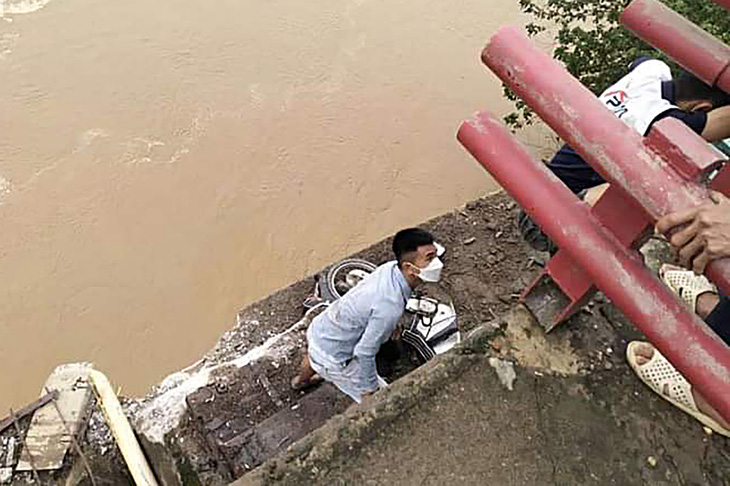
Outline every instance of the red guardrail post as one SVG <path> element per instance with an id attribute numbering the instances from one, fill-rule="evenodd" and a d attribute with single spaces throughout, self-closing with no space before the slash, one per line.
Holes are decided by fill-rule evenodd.
<path id="1" fill-rule="evenodd" d="M 656 0 L 634 0 L 620 16 L 621 23 L 641 39 L 664 52 L 686 69 L 708 84 L 717 86 L 730 93 L 730 47 Z M 718 3 L 730 5 L 730 0 Z"/>
<path id="2" fill-rule="evenodd" d="M 531 215 L 570 256 L 589 277 L 647 336 L 650 340 L 710 402 L 723 417 L 730 419 L 730 350 L 698 317 L 688 311 L 662 283 L 648 271 L 636 253 L 629 250 L 591 214 L 589 207 L 577 198 L 542 164 L 534 160 L 523 146 L 494 118 L 484 113 L 479 113 L 474 118 L 463 123 L 458 133 L 458 140 Z M 581 119 L 580 111 L 576 110 L 570 115 L 576 119 Z"/>

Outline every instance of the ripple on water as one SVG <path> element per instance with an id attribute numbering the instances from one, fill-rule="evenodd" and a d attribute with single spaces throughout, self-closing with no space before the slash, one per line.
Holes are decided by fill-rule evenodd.
<path id="1" fill-rule="evenodd" d="M 0 176 L 0 205 L 2 205 L 7 197 L 11 191 L 11 186 L 10 181 Z"/>
<path id="2" fill-rule="evenodd" d="M 19 37 L 19 33 L 2 33 L 0 36 L 0 60 L 3 60 L 11 54 L 13 46 Z"/>
<path id="3" fill-rule="evenodd" d="M 52 0 L 0 0 L 0 17 L 7 15 L 12 15 L 30 13 L 34 12 L 42 8 Z"/>

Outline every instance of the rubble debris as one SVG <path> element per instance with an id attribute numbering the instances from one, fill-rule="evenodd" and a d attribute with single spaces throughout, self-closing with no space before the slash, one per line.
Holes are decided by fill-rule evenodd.
<path id="1" fill-rule="evenodd" d="M 10 437 L 7 443 L 4 447 L 6 451 L 6 454 L 4 462 L 4 467 L 0 467 L 0 484 L 5 484 L 9 483 L 12 479 L 13 475 L 13 466 L 15 465 L 16 441 L 16 437 Z"/>
<path id="2" fill-rule="evenodd" d="M 513 391 L 513 385 L 516 378 L 516 374 L 514 370 L 514 366 L 512 362 L 493 357 L 488 360 L 490 365 L 493 369 L 494 368 L 501 382 L 509 391 Z"/>
<path id="3" fill-rule="evenodd" d="M 269 396 L 278 408 L 283 408 L 284 404 L 279 395 L 273 387 L 268 378 L 265 374 L 260 374 L 258 378 L 260 383 L 264 388 Z"/>

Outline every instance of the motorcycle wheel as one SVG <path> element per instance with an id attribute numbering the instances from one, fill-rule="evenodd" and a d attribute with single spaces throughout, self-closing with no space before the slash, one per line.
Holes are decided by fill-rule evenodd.
<path id="1" fill-rule="evenodd" d="M 331 302 L 338 299 L 354 287 L 346 278 L 354 271 L 356 272 L 351 275 L 351 280 L 353 280 L 352 275 L 359 276 L 363 274 L 370 274 L 376 269 L 376 265 L 361 259 L 347 259 L 341 261 L 324 271 L 319 281 L 321 296 L 323 300 Z M 355 284 L 359 283 L 359 279 L 355 277 L 358 281 Z"/>

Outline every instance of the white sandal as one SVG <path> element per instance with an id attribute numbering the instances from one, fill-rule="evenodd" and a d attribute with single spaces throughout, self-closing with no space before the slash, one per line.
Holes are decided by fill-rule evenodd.
<path id="1" fill-rule="evenodd" d="M 633 341 L 627 346 L 626 357 L 631 367 L 640 379 L 655 392 L 681 410 L 687 413 L 717 433 L 730 438 L 730 431 L 724 428 L 710 417 L 698 410 L 691 391 L 691 385 L 657 349 L 652 347 L 654 349 L 652 357 L 648 362 L 641 365 L 636 361 L 636 348 L 640 345 L 650 345 L 652 344 L 639 341 Z"/>
<path id="2" fill-rule="evenodd" d="M 660 267 L 659 274 L 660 278 L 666 283 L 675 294 L 687 304 L 693 313 L 696 313 L 696 308 L 697 298 L 702 294 L 708 292 L 717 294 L 717 289 L 707 278 L 702 275 L 696 275 L 693 271 L 684 269 L 675 265 L 665 264 Z"/>

